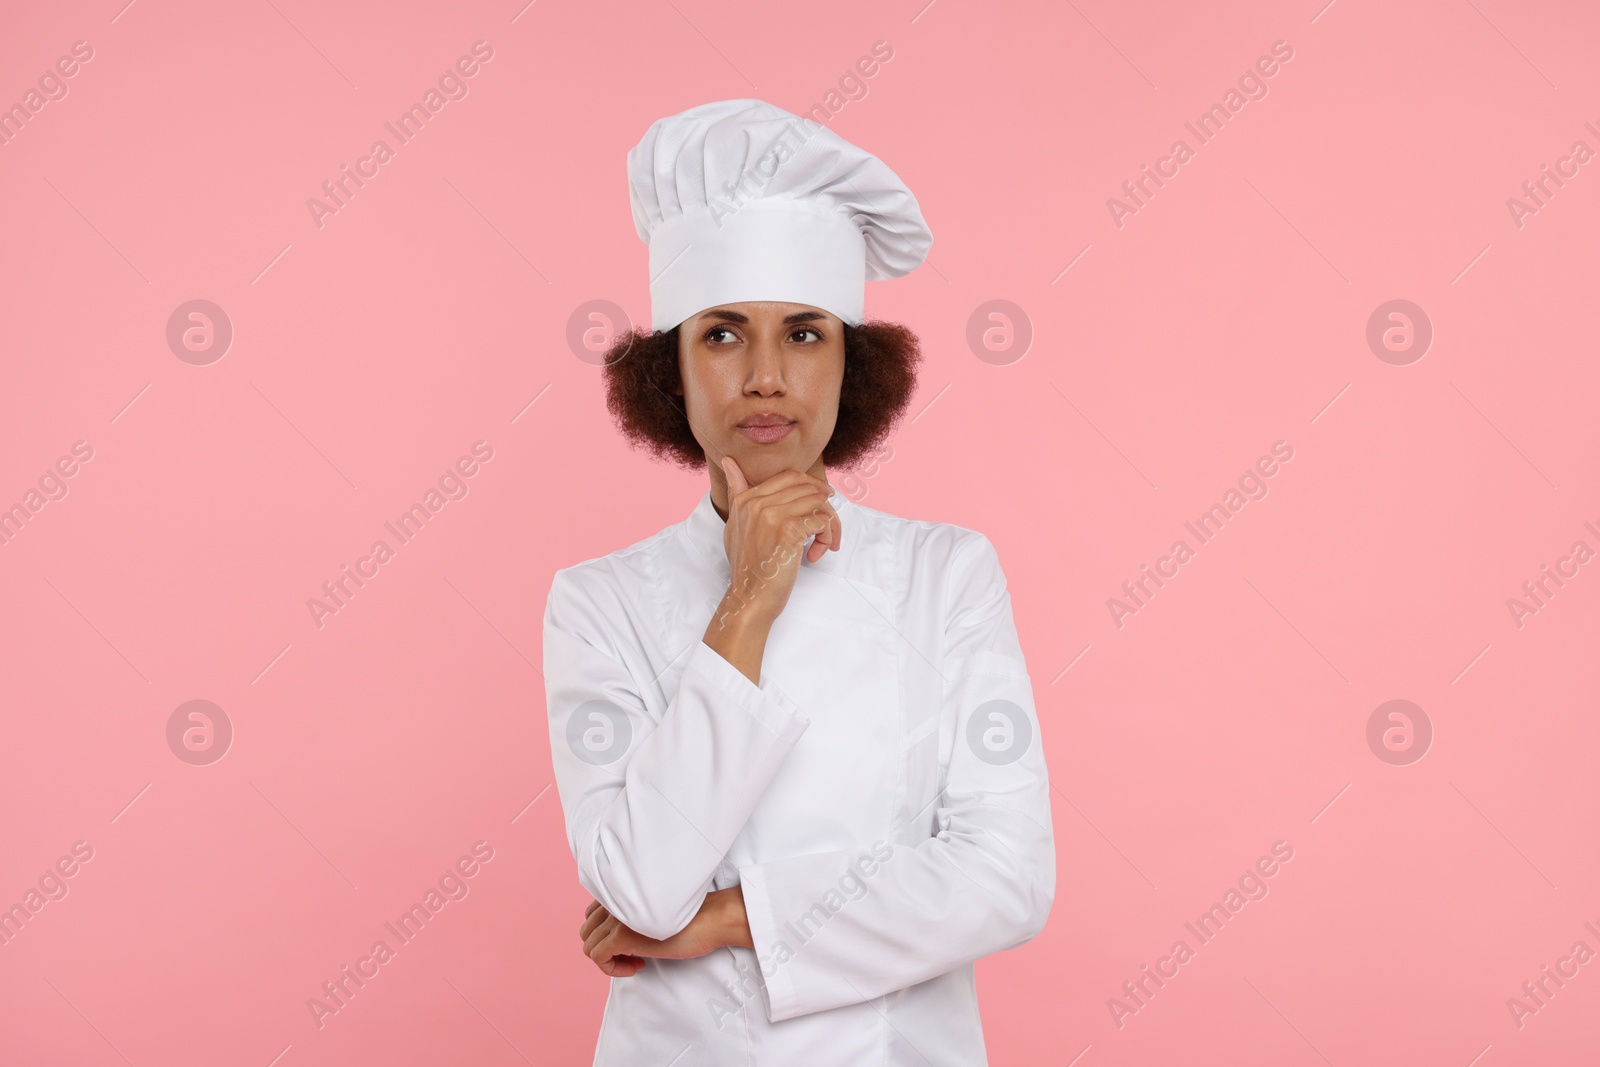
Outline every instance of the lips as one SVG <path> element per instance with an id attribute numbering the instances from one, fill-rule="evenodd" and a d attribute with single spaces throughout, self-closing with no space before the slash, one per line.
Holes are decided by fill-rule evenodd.
<path id="1" fill-rule="evenodd" d="M 787 436 L 796 424 L 794 420 L 776 413 L 762 412 L 745 417 L 736 426 L 737 431 L 748 439 L 758 443 L 768 444 L 777 442 Z"/>

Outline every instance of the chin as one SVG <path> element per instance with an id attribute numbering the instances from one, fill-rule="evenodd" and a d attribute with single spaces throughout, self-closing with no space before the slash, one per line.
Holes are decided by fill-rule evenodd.
<path id="1" fill-rule="evenodd" d="M 752 485 L 759 483 L 786 469 L 792 469 L 793 464 L 773 451 L 744 456 L 734 455 L 741 469 Z"/>
<path id="2" fill-rule="evenodd" d="M 729 451 L 753 486 L 785 470 L 808 470 L 815 459 L 808 460 L 792 448 L 765 447 L 741 440 L 740 447 Z"/>

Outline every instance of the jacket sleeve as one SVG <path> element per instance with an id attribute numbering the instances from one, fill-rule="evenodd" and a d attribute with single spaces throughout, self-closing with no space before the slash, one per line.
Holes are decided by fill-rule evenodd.
<path id="1" fill-rule="evenodd" d="M 731 844 L 810 719 L 766 679 L 758 687 L 701 640 L 688 650 L 675 689 L 653 715 L 643 694 L 658 683 L 635 675 L 650 670 L 642 654 L 628 646 L 636 622 L 623 609 L 625 591 L 612 590 L 598 575 L 565 571 L 555 575 L 544 619 L 544 665 L 552 762 L 580 884 L 621 922 L 648 937 L 665 940 L 693 920 Z M 640 666 L 630 671 L 625 658 Z"/>
<path id="2" fill-rule="evenodd" d="M 1031 691 L 998 558 L 987 539 L 974 534 L 950 563 L 941 724 L 953 724 L 953 743 L 942 792 L 935 798 L 937 834 L 909 843 L 862 842 L 853 850 L 801 856 L 739 868 L 746 910 L 764 985 L 770 1022 L 875 998 L 935 977 L 980 958 L 1027 942 L 1042 929 L 1054 897 L 1055 859 L 1047 773 Z"/>

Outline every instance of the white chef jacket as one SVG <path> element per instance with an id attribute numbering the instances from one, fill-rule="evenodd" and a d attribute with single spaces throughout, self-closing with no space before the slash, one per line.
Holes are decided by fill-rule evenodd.
<path id="1" fill-rule="evenodd" d="M 730 579 L 720 519 L 707 493 L 686 519 L 631 547 L 555 573 L 544 618 L 544 663 L 553 766 L 580 884 L 621 922 L 649 937 L 665 939 L 688 925 L 709 891 L 741 884 L 754 950 L 730 946 L 687 960 L 650 959 L 636 976 L 612 979 L 594 1060 L 596 1067 L 983 1065 L 986 1061 L 972 961 L 1030 940 L 1044 925 L 1054 895 L 1055 864 L 1046 767 L 1031 690 L 998 557 L 983 534 L 952 525 L 903 519 L 832 496 L 842 527 L 842 548 L 801 566 L 787 605 L 770 630 L 757 686 L 702 641 Z"/>

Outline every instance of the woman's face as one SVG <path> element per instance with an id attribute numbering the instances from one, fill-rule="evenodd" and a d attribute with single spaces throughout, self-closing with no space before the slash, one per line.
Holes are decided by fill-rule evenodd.
<path id="1" fill-rule="evenodd" d="M 809 305 L 755 300 L 719 305 L 689 318 L 678 327 L 681 388 L 692 433 L 705 452 L 715 479 L 723 455 L 732 455 L 752 486 L 785 469 L 811 471 L 816 465 L 835 428 L 844 368 L 843 323 L 834 315 Z"/>

